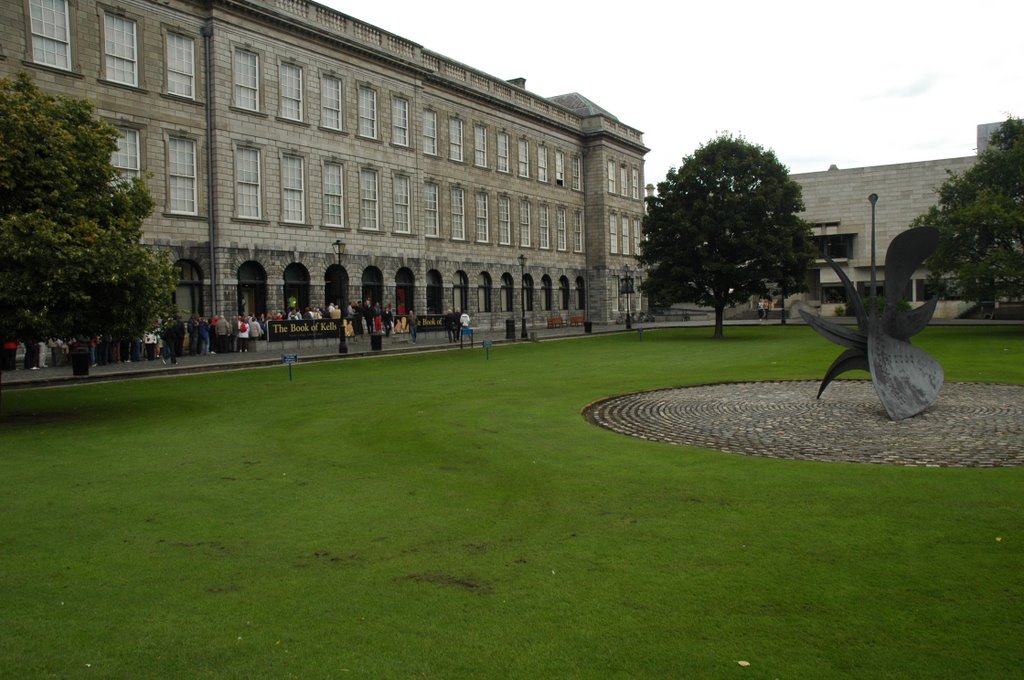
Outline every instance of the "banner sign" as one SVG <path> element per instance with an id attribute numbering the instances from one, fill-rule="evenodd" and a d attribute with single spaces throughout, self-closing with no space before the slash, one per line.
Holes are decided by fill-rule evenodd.
<path id="1" fill-rule="evenodd" d="M 267 321 L 268 337 L 269 342 L 277 342 L 293 340 L 303 340 L 329 338 L 338 338 L 340 319 L 290 320 L 284 320 L 273 320 Z"/>
<path id="2" fill-rule="evenodd" d="M 417 318 L 417 331 L 421 333 L 424 332 L 432 332 L 444 330 L 444 315 L 419 315 Z"/>

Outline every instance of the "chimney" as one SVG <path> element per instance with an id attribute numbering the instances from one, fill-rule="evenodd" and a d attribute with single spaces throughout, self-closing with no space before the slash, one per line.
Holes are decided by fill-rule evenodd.
<path id="1" fill-rule="evenodd" d="M 506 81 L 511 85 L 520 89 L 525 89 L 526 82 L 525 78 L 520 77 L 508 80 Z"/>

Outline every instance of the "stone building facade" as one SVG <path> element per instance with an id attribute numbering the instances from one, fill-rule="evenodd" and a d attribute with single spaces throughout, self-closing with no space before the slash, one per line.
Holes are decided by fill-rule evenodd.
<path id="1" fill-rule="evenodd" d="M 976 156 L 921 162 L 844 169 L 831 168 L 826 171 L 790 175 L 802 187 L 805 210 L 800 216 L 810 223 L 820 253 L 832 257 L 856 286 L 863 297 L 867 297 L 871 279 L 871 207 L 868 196 L 878 194 L 875 210 L 875 254 L 879 295 L 885 295 L 883 288 L 885 255 L 889 244 L 897 234 L 909 228 L 912 221 L 938 202 L 938 188 L 947 178 L 947 171 L 961 173 L 973 165 Z M 819 310 L 824 315 L 833 315 L 836 306 L 847 306 L 846 294 L 839 278 L 822 257 L 809 272 L 808 293 L 788 304 L 794 314 L 801 304 Z M 930 296 L 926 286 L 927 270 L 920 268 L 914 273 L 911 288 L 898 294 L 915 304 L 926 301 Z M 935 314 L 936 318 L 955 317 L 969 305 L 959 300 L 941 300 Z"/>
<path id="2" fill-rule="evenodd" d="M 527 91 L 524 80 L 503 81 L 346 15 L 307 0 L 16 0 L 0 4 L 0 76 L 26 71 L 45 92 L 87 98 L 123 134 L 113 162 L 126 174 L 146 176 L 157 207 L 144 226 L 144 243 L 167 252 L 183 271 L 175 302 L 186 311 L 209 315 L 241 311 L 259 313 L 366 298 L 425 314 L 461 307 L 482 327 L 499 327 L 508 318 L 526 317 L 532 326 L 552 317 L 586 317 L 598 323 L 614 319 L 623 304 L 618 279 L 635 261 L 643 213 L 643 134 L 576 93 L 547 99 Z"/>

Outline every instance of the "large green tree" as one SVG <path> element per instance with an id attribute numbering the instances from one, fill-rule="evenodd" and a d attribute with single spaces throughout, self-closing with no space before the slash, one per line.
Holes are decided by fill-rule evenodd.
<path id="1" fill-rule="evenodd" d="M 1024 299 L 1024 120 L 1011 117 L 1002 124 L 974 165 L 962 173 L 951 173 L 939 189 L 939 203 L 916 219 L 914 225 L 933 225 L 940 230 L 939 247 L 925 264 L 932 273 L 933 281 L 940 290 L 946 282 L 953 281 L 962 299 L 977 301 Z"/>
<path id="2" fill-rule="evenodd" d="M 800 186 L 789 177 L 788 171 L 773 152 L 731 135 L 721 135 L 697 149 L 659 183 L 656 195 L 648 197 L 640 261 L 650 270 L 642 288 L 657 302 L 692 302 L 715 309 L 715 337 L 723 337 L 724 308 L 749 300 L 750 296 L 766 293 L 770 284 L 778 285 L 787 294 L 802 291 L 805 271 L 815 255 L 809 228 L 797 215 L 804 209 Z"/>
<path id="3" fill-rule="evenodd" d="M 84 100 L 45 95 L 23 74 L 13 80 L 0 80 L 0 337 L 30 341 L 49 336 L 96 335 L 133 336 L 141 333 L 157 316 L 169 313 L 176 276 L 168 258 L 141 245 L 142 224 L 154 205 L 142 178 L 124 179 L 112 165 L 111 157 L 117 146 L 118 130 L 94 116 L 93 106 Z"/>

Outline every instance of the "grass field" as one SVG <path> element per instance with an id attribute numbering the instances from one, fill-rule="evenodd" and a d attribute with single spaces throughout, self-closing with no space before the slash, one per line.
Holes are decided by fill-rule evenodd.
<path id="1" fill-rule="evenodd" d="M 840 350 L 803 327 L 729 327 L 725 341 L 713 341 L 707 328 L 614 335 L 494 347 L 488 360 L 481 349 L 297 365 L 291 383 L 284 367 L 4 393 L 0 437 L 0 678 L 1011 678 L 1024 674 L 1024 469 L 929 469 L 774 460 L 647 442 L 596 428 L 580 415 L 586 404 L 611 394 L 693 383 L 761 379 L 819 379 Z M 914 339 L 945 366 L 947 380 L 1024 383 L 1024 333 L 1018 328 L 933 328 Z"/>

